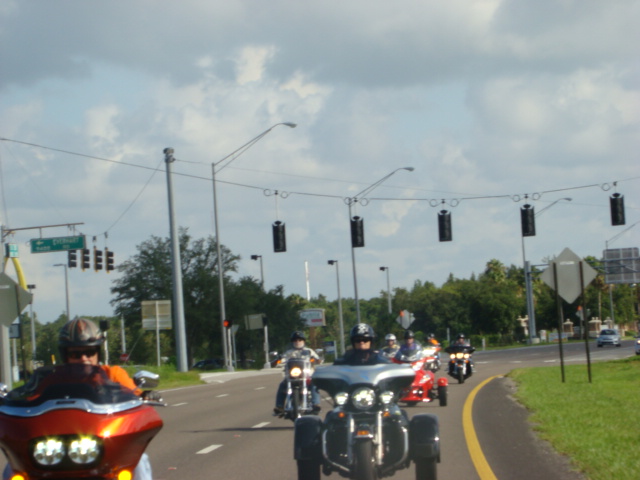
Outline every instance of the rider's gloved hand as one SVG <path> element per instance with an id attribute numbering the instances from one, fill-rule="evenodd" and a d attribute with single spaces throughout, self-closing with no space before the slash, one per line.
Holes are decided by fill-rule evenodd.
<path id="1" fill-rule="evenodd" d="M 143 391 L 141 396 L 143 400 L 148 401 L 155 401 L 160 402 L 163 400 L 161 395 L 159 392 L 150 390 L 146 390 L 144 391 Z"/>

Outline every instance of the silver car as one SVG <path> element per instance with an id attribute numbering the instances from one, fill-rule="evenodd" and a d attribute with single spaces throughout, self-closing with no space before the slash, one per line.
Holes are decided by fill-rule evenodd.
<path id="1" fill-rule="evenodd" d="M 636 355 L 640 355 L 640 333 L 635 339 L 635 353 Z"/>
<path id="2" fill-rule="evenodd" d="M 597 338 L 597 347 L 602 347 L 605 345 L 613 345 L 617 347 L 621 346 L 620 340 L 620 336 L 617 330 L 613 329 L 602 329 L 599 334 Z"/>

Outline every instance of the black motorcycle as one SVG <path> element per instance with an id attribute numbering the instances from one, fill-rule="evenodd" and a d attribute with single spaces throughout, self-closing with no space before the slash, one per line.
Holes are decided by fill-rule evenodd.
<path id="1" fill-rule="evenodd" d="M 302 417 L 295 421 L 294 444 L 294 458 L 297 462 L 298 480 L 320 480 L 321 471 L 326 475 L 336 472 L 344 477 L 360 480 L 372 480 L 393 475 L 397 470 L 409 468 L 412 460 L 415 464 L 416 480 L 435 480 L 440 456 L 439 431 L 437 416 L 430 414 L 419 414 L 409 420 L 407 414 L 397 406 L 399 392 L 411 385 L 415 375 L 414 369 L 404 365 L 383 364 L 371 366 L 331 366 L 319 369 L 313 375 L 313 384 L 333 396 L 334 408 L 327 415 L 324 421 L 316 415 Z"/>
<path id="2" fill-rule="evenodd" d="M 461 384 L 473 374 L 473 369 L 472 354 L 475 350 L 475 348 L 468 345 L 451 345 L 444 350 L 449 354 L 450 358 L 448 366 L 448 374 L 452 377 L 458 380 L 458 383 Z"/>
<path id="3" fill-rule="evenodd" d="M 305 356 L 301 357 L 292 357 L 287 360 L 284 369 L 287 395 L 285 400 L 283 416 L 294 421 L 300 416 L 309 414 L 313 412 L 311 384 L 312 372 L 312 358 Z"/>

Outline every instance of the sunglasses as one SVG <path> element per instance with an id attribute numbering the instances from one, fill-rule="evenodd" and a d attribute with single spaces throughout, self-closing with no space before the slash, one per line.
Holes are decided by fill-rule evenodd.
<path id="1" fill-rule="evenodd" d="M 66 355 L 70 358 L 77 359 L 81 359 L 83 356 L 90 357 L 94 356 L 98 354 L 98 350 L 96 349 L 85 349 L 83 350 L 68 351 Z"/>
<path id="2" fill-rule="evenodd" d="M 367 343 L 371 342 L 371 339 L 366 338 L 362 337 L 358 337 L 354 338 L 354 343 Z"/>

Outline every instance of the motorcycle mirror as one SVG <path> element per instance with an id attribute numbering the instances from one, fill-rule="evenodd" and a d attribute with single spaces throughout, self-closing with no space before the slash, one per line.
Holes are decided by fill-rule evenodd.
<path id="1" fill-rule="evenodd" d="M 8 393 L 8 387 L 6 384 L 2 383 L 0 383 L 0 398 L 4 398 Z"/>
<path id="2" fill-rule="evenodd" d="M 143 370 L 142 370 L 135 373 L 133 377 L 134 382 L 138 387 L 143 388 L 154 388 L 158 386 L 160 377 L 159 374 Z"/>

